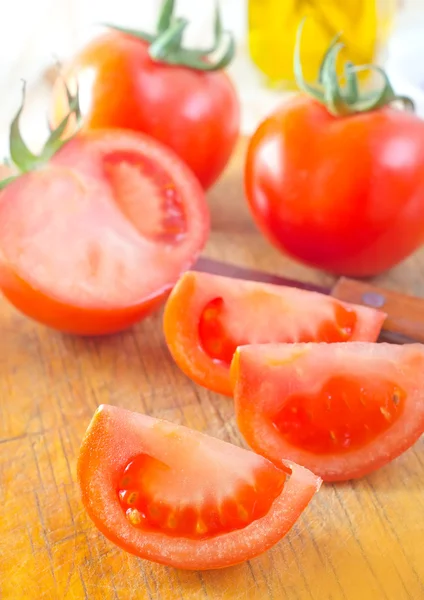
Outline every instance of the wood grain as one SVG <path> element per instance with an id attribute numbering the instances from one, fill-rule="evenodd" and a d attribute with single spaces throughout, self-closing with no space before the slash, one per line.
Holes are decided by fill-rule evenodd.
<path id="1" fill-rule="evenodd" d="M 423 520 L 424 508 L 424 440 L 398 460 L 371 476 L 352 484 L 325 485 L 289 535 L 269 552 L 248 563 L 220 571 L 200 573 L 178 571 L 142 561 L 119 550 L 98 533 L 83 511 L 75 478 L 75 464 L 80 442 L 96 406 L 105 402 L 179 422 L 241 445 L 230 400 L 201 389 L 189 381 L 174 365 L 164 344 L 160 314 L 117 336 L 100 339 L 81 339 L 57 334 L 26 319 L 1 300 L 0 379 L 0 598 L 7 600 L 173 600 L 206 599 L 239 600 L 419 600 L 424 598 Z M 210 194 L 213 228 L 206 255 L 329 286 L 334 282 L 331 277 L 297 264 L 274 251 L 253 226 L 242 197 L 241 168 L 244 150 L 243 143 L 224 178 Z M 424 294 L 424 252 L 419 253 L 375 282 L 406 293 Z"/>

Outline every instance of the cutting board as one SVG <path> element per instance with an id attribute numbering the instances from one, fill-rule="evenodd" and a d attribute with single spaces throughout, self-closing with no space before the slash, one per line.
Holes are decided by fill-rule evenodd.
<path id="1" fill-rule="evenodd" d="M 243 445 L 235 423 L 232 401 L 192 384 L 172 362 L 163 339 L 160 314 L 119 335 L 96 339 L 82 339 L 57 333 L 28 320 L 0 300 L 0 599 L 5 600 L 202 600 L 421 600 L 424 596 L 424 440 L 393 463 L 359 482 L 324 486 L 286 538 L 265 554 L 247 563 L 220 571 L 186 572 L 153 564 L 128 555 L 105 539 L 94 527 L 82 507 L 76 482 L 76 460 L 81 439 L 96 407 L 105 402 L 180 423 L 233 443 Z M 241 142 L 235 157 L 220 183 L 209 193 L 213 230 L 205 255 L 322 284 L 332 284 L 331 277 L 292 262 L 271 248 L 256 230 L 245 207 L 242 190 L 242 166 L 246 143 Z M 424 296 L 424 251 L 375 281 L 389 288 Z"/>

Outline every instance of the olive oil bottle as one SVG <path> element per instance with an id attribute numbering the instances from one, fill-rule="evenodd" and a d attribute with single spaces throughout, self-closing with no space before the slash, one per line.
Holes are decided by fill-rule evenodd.
<path id="1" fill-rule="evenodd" d="M 248 0 L 248 39 L 250 55 L 253 61 L 266 77 L 270 86 L 282 85 L 290 88 L 295 86 L 293 68 L 293 54 L 297 29 L 301 20 L 306 19 L 301 52 L 304 75 L 307 81 L 314 81 L 323 55 L 336 34 L 341 33 L 341 41 L 345 44 L 345 48 L 341 53 L 341 58 L 349 60 L 357 64 L 368 64 L 374 61 L 387 40 L 395 15 L 397 0 Z"/>

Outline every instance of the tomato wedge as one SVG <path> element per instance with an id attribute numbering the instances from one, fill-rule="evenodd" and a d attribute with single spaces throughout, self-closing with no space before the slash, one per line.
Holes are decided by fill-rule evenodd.
<path id="1" fill-rule="evenodd" d="M 424 432 L 424 345 L 414 344 L 401 346 L 355 342 L 346 344 L 298 344 L 252 345 L 239 348 L 234 357 L 232 365 L 235 404 L 238 426 L 247 443 L 256 451 L 278 465 L 287 457 L 311 470 L 326 481 L 348 480 L 360 477 L 385 465 L 412 446 Z"/>
<path id="2" fill-rule="evenodd" d="M 376 341 L 386 314 L 373 309 L 344 303 L 323 294 L 287 287 L 241 280 L 204 273 L 188 272 L 183 275 L 167 301 L 164 318 L 164 332 L 169 349 L 175 361 L 184 372 L 197 383 L 217 392 L 231 396 L 230 365 L 237 346 L 255 343 L 288 342 L 316 342 Z"/>
<path id="3" fill-rule="evenodd" d="M 184 569 L 208 569 L 226 567 L 249 559 L 267 550 L 287 533 L 319 488 L 321 480 L 303 467 L 282 461 L 279 467 L 251 452 L 187 428 L 115 407 L 103 405 L 96 411 L 82 444 L 78 461 L 78 477 L 84 506 L 93 522 L 106 537 L 126 551 L 145 559 Z"/>
<path id="4" fill-rule="evenodd" d="M 62 147 L 46 166 L 20 177 L 5 188 L 0 197 L 0 288 L 8 299 L 22 312 L 41 322 L 63 331 L 81 334 L 105 334 L 120 330 L 139 320 L 162 302 L 183 271 L 191 266 L 206 241 L 209 229 L 208 210 L 204 193 L 194 175 L 171 151 L 146 136 L 128 131 L 110 130 L 97 130 L 78 135 Z"/>

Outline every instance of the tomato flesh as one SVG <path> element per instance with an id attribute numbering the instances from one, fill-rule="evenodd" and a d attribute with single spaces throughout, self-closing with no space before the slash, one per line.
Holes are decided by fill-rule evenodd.
<path id="1" fill-rule="evenodd" d="M 345 452 L 359 448 L 372 441 L 379 435 L 388 430 L 402 414 L 407 393 L 394 383 L 377 377 L 365 385 L 355 377 L 335 376 L 327 381 L 320 390 L 308 394 L 304 393 L 291 395 L 284 402 L 284 406 L 274 419 L 275 426 L 290 444 L 318 454 L 327 454 Z"/>
<path id="2" fill-rule="evenodd" d="M 229 367 L 237 347 L 249 343 L 248 335 L 234 339 L 232 332 L 234 320 L 233 310 L 226 308 L 225 300 L 221 297 L 213 300 L 206 305 L 200 317 L 199 328 L 199 335 L 201 343 L 206 353 L 213 359 L 222 362 Z M 333 318 L 323 320 L 319 325 L 316 332 L 307 329 L 303 330 L 300 328 L 296 335 L 296 341 L 301 342 L 321 341 L 331 343 L 348 341 L 352 336 L 357 320 L 357 316 L 354 310 L 335 303 Z M 246 317 L 246 321 L 250 322 L 253 330 L 254 328 L 255 314 L 258 304 L 262 299 L 262 294 L 252 294 L 239 303 L 239 309 Z M 273 307 L 273 298 L 271 294 L 266 294 L 263 300 L 268 306 L 270 311 Z M 277 315 L 282 306 L 275 302 L 275 314 Z"/>
<path id="3" fill-rule="evenodd" d="M 318 334 L 315 340 L 308 339 L 307 336 L 301 337 L 300 342 L 318 341 L 330 343 L 342 342 L 347 341 L 351 338 L 357 323 L 357 316 L 354 310 L 338 304 L 334 305 L 334 319 L 325 321 L 321 325 L 319 329 Z"/>
<path id="4" fill-rule="evenodd" d="M 236 279 L 201 272 L 188 272 L 182 276 L 173 290 L 166 304 L 164 316 L 164 331 L 169 350 L 179 367 L 196 382 L 214 391 L 231 396 L 232 392 L 230 373 L 230 364 L 237 347 L 250 344 L 282 342 L 286 343 L 313 342 L 350 342 L 356 340 L 376 341 L 386 314 L 376 310 L 344 303 L 325 295 L 288 287 Z"/>
<path id="5" fill-rule="evenodd" d="M 230 365 L 232 358 L 237 347 L 244 342 L 235 341 L 226 327 L 221 315 L 224 309 L 224 302 L 223 298 L 216 298 L 207 304 L 200 317 L 199 328 L 199 336 L 202 346 L 205 351 L 214 361 L 218 361 L 226 365 Z"/>
<path id="6" fill-rule="evenodd" d="M 161 168 L 160 164 L 151 160 L 144 156 L 124 151 L 107 154 L 103 160 L 104 173 L 113 191 L 115 199 L 122 212 L 145 238 L 165 242 L 177 242 L 186 233 L 187 225 L 181 196 L 168 172 Z M 140 191 L 144 192 L 143 204 L 140 203 Z"/>
<path id="7" fill-rule="evenodd" d="M 189 537 L 195 539 L 203 539 L 239 529 L 251 522 L 264 516 L 269 510 L 272 503 L 282 490 L 286 479 L 286 473 L 282 471 L 277 472 L 268 465 L 256 470 L 249 481 L 240 481 L 229 497 L 222 497 L 218 506 L 213 490 L 199 496 L 199 490 L 193 490 L 192 497 L 187 497 L 181 502 L 180 474 L 164 463 L 146 455 L 138 455 L 126 467 L 120 483 L 118 493 L 121 505 L 130 523 L 147 531 L 162 531 L 169 535 Z"/>

